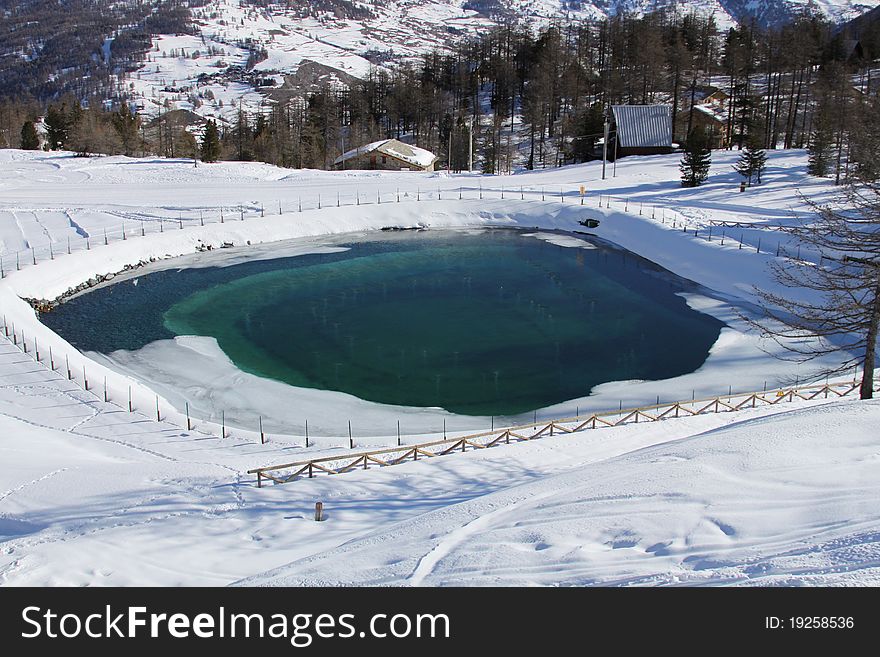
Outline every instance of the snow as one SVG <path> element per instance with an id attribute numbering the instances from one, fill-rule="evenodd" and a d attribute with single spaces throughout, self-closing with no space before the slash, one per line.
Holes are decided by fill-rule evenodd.
<path id="1" fill-rule="evenodd" d="M 387 139 L 369 143 L 346 152 L 335 159 L 334 164 L 339 164 L 344 161 L 373 151 L 391 156 L 417 167 L 426 168 L 433 164 L 438 158 L 430 151 L 392 139 Z"/>
<path id="2" fill-rule="evenodd" d="M 401 418 L 406 442 L 432 438 L 447 420 L 450 433 L 489 428 L 489 418 L 462 418 L 434 409 L 389 408 L 332 392 L 295 390 L 239 372 L 211 339 L 183 336 L 108 358 L 78 353 L 40 323 L 19 296 L 52 298 L 87 279 L 155 258 L 155 262 L 120 277 L 130 279 L 157 268 L 208 265 L 340 248 L 334 237 L 396 225 L 477 230 L 516 226 L 563 249 L 584 245 L 572 233 L 587 216 L 601 219 L 595 235 L 626 247 L 705 287 L 685 297 L 691 306 L 728 322 L 702 368 L 675 380 L 607 383 L 585 398 L 540 411 L 540 417 L 570 416 L 576 405 L 596 410 L 715 394 L 807 380 L 821 366 L 784 363 L 738 317 L 754 300 L 753 286 L 773 286 L 766 269 L 781 234 L 765 228 L 812 211 L 800 194 L 824 204 L 838 196 L 830 182 L 805 176 L 805 152 L 771 152 L 764 184 L 741 194 L 731 166 L 739 154 L 716 152 L 709 182 L 696 190 L 678 186 L 678 156 L 622 159 L 603 181 L 599 163 L 499 177 L 432 173 L 291 171 L 253 163 L 199 165 L 181 160 L 73 157 L 68 154 L 0 150 L 0 248 L 5 276 L 0 282 L 0 310 L 19 338 L 40 342 L 41 364 L 0 335 L 0 583 L 18 585 L 211 585 L 235 583 L 544 584 L 571 583 L 876 583 L 878 453 L 872 435 L 880 410 L 876 403 L 818 401 L 627 426 L 414 463 L 257 489 L 248 468 L 348 452 L 346 419 L 356 427 L 356 448 L 394 444 L 396 419 Z M 727 232 L 725 244 L 707 238 L 710 221 L 743 221 L 753 227 Z M 328 522 L 309 520 L 314 501 L 324 500 Z M 255 426 L 258 413 L 265 417 L 270 440 L 262 446 Z M 308 418 L 313 444 L 304 448 L 300 425 Z M 237 247 L 204 253 L 195 248 L 225 242 Z M 184 403 L 189 403 L 195 427 L 185 430 Z M 227 435 L 220 437 L 219 412 L 226 411 Z M 51 346 L 57 371 L 45 366 Z M 135 412 L 127 412 L 129 385 Z M 75 378 L 65 376 L 65 356 Z"/>
<path id="3" fill-rule="evenodd" d="M 707 104 L 695 104 L 694 109 L 699 111 L 714 120 L 721 123 L 725 122 L 727 119 L 727 113 L 717 105 L 713 103 Z"/>
<path id="4" fill-rule="evenodd" d="M 600 459 L 573 463 L 562 472 L 525 481 L 518 478 L 497 490 L 425 513 L 323 552 L 241 582 L 246 585 L 374 585 L 672 585 L 876 585 L 880 582 L 878 516 L 880 512 L 880 456 L 875 439 L 880 403 L 832 404 L 734 423 L 701 434 Z M 345 505 L 345 498 L 327 502 L 328 514 Z"/>

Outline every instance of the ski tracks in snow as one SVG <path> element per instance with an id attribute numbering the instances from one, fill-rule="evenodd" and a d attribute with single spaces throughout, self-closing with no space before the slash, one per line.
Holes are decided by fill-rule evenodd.
<path id="1" fill-rule="evenodd" d="M 471 537 L 487 529 L 497 520 L 516 511 L 521 503 L 527 501 L 531 503 L 557 495 L 556 489 L 540 494 L 518 498 L 503 506 L 478 516 L 469 522 L 452 531 L 420 559 L 409 580 L 409 584 L 413 586 L 421 586 L 426 578 L 430 576 L 442 560 Z"/>

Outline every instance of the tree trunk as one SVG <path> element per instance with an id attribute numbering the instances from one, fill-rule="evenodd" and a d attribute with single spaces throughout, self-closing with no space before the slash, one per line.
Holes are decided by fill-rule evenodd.
<path id="1" fill-rule="evenodd" d="M 673 92 L 672 121 L 672 137 L 673 141 L 677 139 L 676 122 L 678 115 L 679 95 L 681 74 L 680 73 L 680 64 L 676 61 L 675 69 L 674 73 Z"/>
<path id="2" fill-rule="evenodd" d="M 863 373 L 860 389 L 860 399 L 873 399 L 873 392 L 874 376 L 876 352 L 876 345 L 878 334 L 878 326 L 880 326 L 880 279 L 878 279 L 872 309 L 866 340 L 866 346 Z"/>

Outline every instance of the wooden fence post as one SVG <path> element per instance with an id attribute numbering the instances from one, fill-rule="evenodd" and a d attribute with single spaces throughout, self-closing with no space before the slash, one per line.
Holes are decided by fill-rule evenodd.
<path id="1" fill-rule="evenodd" d="M 319 522 L 323 521 L 323 503 L 319 501 L 315 503 L 315 522 Z"/>

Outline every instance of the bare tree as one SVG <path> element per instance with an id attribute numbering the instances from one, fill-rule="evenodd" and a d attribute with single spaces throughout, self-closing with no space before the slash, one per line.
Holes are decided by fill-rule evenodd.
<path id="1" fill-rule="evenodd" d="M 793 360 L 808 361 L 833 353 L 844 354 L 842 364 L 832 372 L 840 372 L 860 365 L 863 371 L 860 392 L 861 399 L 872 399 L 880 312 L 880 184 L 854 181 L 847 187 L 847 210 L 811 204 L 817 213 L 815 219 L 789 230 L 804 246 L 820 255 L 819 263 L 806 262 L 793 258 L 783 258 L 771 264 L 773 276 L 783 288 L 807 290 L 805 295 L 757 290 L 765 318 L 749 322 L 761 329 L 764 336 L 773 339 L 788 351 Z"/>

